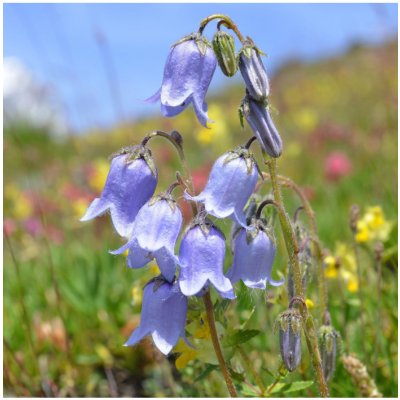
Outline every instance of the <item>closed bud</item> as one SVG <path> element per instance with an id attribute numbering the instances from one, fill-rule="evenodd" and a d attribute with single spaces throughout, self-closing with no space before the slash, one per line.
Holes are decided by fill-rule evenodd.
<path id="1" fill-rule="evenodd" d="M 295 370 L 301 361 L 301 327 L 302 321 L 300 313 L 295 309 L 289 309 L 281 314 L 278 318 L 280 341 L 280 351 L 283 362 L 287 370 L 291 372 Z"/>
<path id="2" fill-rule="evenodd" d="M 319 343 L 321 358 L 322 366 L 325 380 L 328 382 L 332 379 L 335 369 L 336 364 L 337 342 L 339 335 L 337 331 L 330 325 L 322 325 L 319 330 Z"/>
<path id="3" fill-rule="evenodd" d="M 272 157 L 276 158 L 281 155 L 283 144 L 280 135 L 273 122 L 269 111 L 269 107 L 265 103 L 254 100 L 250 95 L 246 95 L 242 102 L 240 109 L 240 112 L 246 119 L 262 148 Z"/>
<path id="4" fill-rule="evenodd" d="M 236 74 L 237 68 L 237 62 L 235 52 L 235 45 L 233 37 L 229 34 L 223 31 L 218 30 L 214 36 L 212 43 L 213 48 L 215 54 L 217 58 L 218 64 L 221 70 L 226 76 L 231 77 Z"/>
<path id="5" fill-rule="evenodd" d="M 239 53 L 239 67 L 247 89 L 250 95 L 254 100 L 263 101 L 268 97 L 270 88 L 267 74 L 263 63 L 260 56 L 261 51 L 252 44 L 250 43 L 243 47 Z"/>

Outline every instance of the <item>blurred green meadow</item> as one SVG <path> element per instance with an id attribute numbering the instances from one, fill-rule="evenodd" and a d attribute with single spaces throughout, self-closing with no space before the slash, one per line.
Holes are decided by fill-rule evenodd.
<path id="1" fill-rule="evenodd" d="M 180 343 L 177 351 L 165 358 L 154 347 L 150 338 L 133 348 L 122 346 L 140 319 L 142 286 L 158 271 L 155 264 L 140 270 L 128 270 L 123 256 L 111 256 L 107 250 L 118 248 L 123 242 L 113 231 L 108 215 L 86 223 L 78 222 L 90 201 L 101 192 L 108 170 L 110 154 L 125 146 L 137 143 L 152 130 L 177 130 L 181 133 L 196 192 L 203 188 L 214 160 L 224 152 L 249 139 L 250 129 L 240 127 L 237 110 L 243 95 L 243 86 L 228 86 L 217 94 L 208 96 L 209 114 L 215 122 L 210 129 L 201 128 L 191 108 L 173 119 L 154 117 L 117 126 L 109 132 L 94 131 L 60 140 L 25 125 L 14 125 L 4 131 L 4 283 L 3 320 L 4 352 L 3 363 L 5 396 L 182 397 L 226 397 L 227 393 L 204 330 L 195 320 L 188 322 L 189 337 L 197 339 L 198 349 L 190 351 Z M 398 279 L 397 256 L 397 101 L 397 43 L 391 42 L 376 48 L 355 47 L 342 57 L 312 64 L 289 63 L 273 77 L 271 101 L 274 119 L 284 142 L 284 152 L 278 164 L 279 173 L 289 177 L 304 190 L 316 214 L 319 234 L 325 250 L 330 309 L 334 327 L 342 334 L 342 354 L 353 353 L 361 360 L 384 397 L 397 397 L 397 297 Z M 256 382 L 239 353 L 239 348 L 223 340 L 224 330 L 243 327 L 260 333 L 239 345 L 273 397 L 317 396 L 309 357 L 303 342 L 302 363 L 295 373 L 280 371 L 279 335 L 274 330 L 274 320 L 287 306 L 285 287 L 273 288 L 264 293 L 237 285 L 238 299 L 226 304 L 214 296 L 223 344 L 240 396 L 257 396 Z M 174 149 L 160 137 L 149 143 L 157 162 L 160 178 L 157 192 L 164 190 L 174 180 L 175 172 L 182 169 Z M 360 397 L 359 389 L 343 366 L 338 354 L 336 371 L 330 387 L 332 397 Z M 376 226 L 361 226 L 356 244 L 361 274 L 357 275 L 350 220 L 350 209 L 353 204 L 360 206 L 360 219 L 375 218 Z M 277 223 L 278 252 L 274 267 L 274 276 L 286 276 L 287 259 Z M 318 295 L 315 278 L 310 284 L 307 296 L 311 312 L 318 316 Z M 300 204 L 298 199 L 288 188 L 283 188 L 284 200 L 291 216 Z M 378 240 L 384 244 L 381 267 L 374 260 L 374 247 Z M 190 209 L 179 193 L 186 221 L 190 220 Z M 229 238 L 230 222 L 216 222 Z M 203 303 L 194 301 L 190 305 L 201 314 Z M 270 184 L 266 180 L 261 189 L 264 195 L 270 192 Z M 227 251 L 226 268 L 232 259 Z M 261 153 L 257 157 L 262 167 Z M 292 382 L 304 382 L 296 387 Z"/>

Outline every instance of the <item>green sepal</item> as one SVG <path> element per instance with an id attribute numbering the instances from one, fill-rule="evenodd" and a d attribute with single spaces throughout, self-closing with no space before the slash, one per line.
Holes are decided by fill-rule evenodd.
<path id="1" fill-rule="evenodd" d="M 221 70 L 226 76 L 230 77 L 234 76 L 237 70 L 238 66 L 237 59 L 235 53 L 235 43 L 233 37 L 229 34 L 223 31 L 217 31 L 212 41 L 212 45 L 219 65 Z"/>

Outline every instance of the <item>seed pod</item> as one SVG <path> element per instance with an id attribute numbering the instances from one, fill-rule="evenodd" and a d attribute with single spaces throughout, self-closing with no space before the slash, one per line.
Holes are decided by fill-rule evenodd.
<path id="1" fill-rule="evenodd" d="M 295 370 L 301 361 L 301 314 L 295 309 L 289 309 L 281 314 L 278 318 L 280 338 L 280 348 L 281 356 L 287 370 L 291 372 Z"/>
<path id="2" fill-rule="evenodd" d="M 217 58 L 218 64 L 221 70 L 226 76 L 231 77 L 236 73 L 238 67 L 236 58 L 235 53 L 235 45 L 233 37 L 229 34 L 220 30 L 216 32 L 212 41 L 214 52 Z"/>
<path id="3" fill-rule="evenodd" d="M 328 325 L 322 325 L 319 330 L 319 343 L 321 358 L 322 366 L 325 380 L 328 382 L 332 379 L 335 369 L 336 362 L 337 344 L 337 339 L 339 335 L 332 326 Z"/>

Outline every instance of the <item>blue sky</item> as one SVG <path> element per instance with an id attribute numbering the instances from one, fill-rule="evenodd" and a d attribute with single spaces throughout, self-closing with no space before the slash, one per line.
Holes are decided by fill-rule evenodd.
<path id="1" fill-rule="evenodd" d="M 160 85 L 165 61 L 170 45 L 183 36 L 196 30 L 201 19 L 213 13 L 225 13 L 235 21 L 243 33 L 252 37 L 258 46 L 268 54 L 266 61 L 268 71 L 272 73 L 288 60 L 295 59 L 310 61 L 337 55 L 359 42 L 377 44 L 397 34 L 397 4 L 187 4 L 4 4 L 4 57 L 13 56 L 19 58 L 38 80 L 47 84 L 57 92 L 72 127 L 77 130 L 92 127 L 107 127 L 122 117 L 129 118 L 158 111 L 158 106 L 145 104 L 142 100 L 153 94 Z M 230 81 L 219 72 L 215 75 L 210 91 L 216 91 Z M 205 33 L 210 39 L 215 31 L 215 24 L 210 24 Z M 97 38 L 104 38 L 106 45 L 99 46 Z"/>

